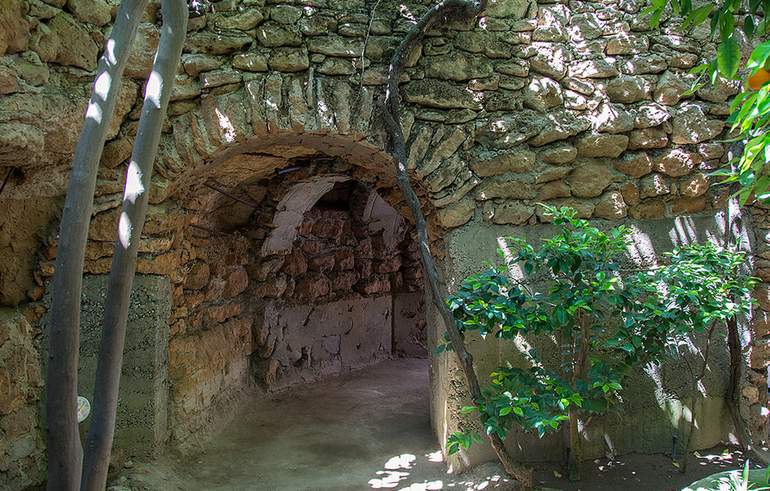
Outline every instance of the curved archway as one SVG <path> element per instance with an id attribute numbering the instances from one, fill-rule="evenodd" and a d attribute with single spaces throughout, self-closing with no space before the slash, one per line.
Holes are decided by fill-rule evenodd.
<path id="1" fill-rule="evenodd" d="M 184 448 L 195 444 L 201 433 L 215 433 L 235 406 L 231 403 L 258 386 L 267 393 L 336 375 L 395 357 L 426 357 L 426 327 L 421 269 L 409 218 L 403 215 L 389 157 L 367 144 L 337 136 L 282 133 L 220 150 L 207 164 L 181 173 L 170 187 L 170 196 L 184 211 L 176 243 L 180 259 L 177 268 L 179 286 L 175 292 L 172 331 L 169 345 L 170 411 L 174 445 Z"/>

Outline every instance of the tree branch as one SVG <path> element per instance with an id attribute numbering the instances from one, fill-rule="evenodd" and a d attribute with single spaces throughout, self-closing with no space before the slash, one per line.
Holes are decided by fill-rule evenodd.
<path id="1" fill-rule="evenodd" d="M 403 39 L 391 58 L 386 88 L 384 117 L 385 127 L 389 137 L 388 150 L 395 160 L 397 182 L 414 217 L 418 238 L 421 261 L 425 270 L 433 300 L 444 322 L 448 335 L 465 376 L 471 397 L 475 401 L 481 399 L 481 390 L 474 367 L 472 355 L 466 349 L 463 338 L 445 301 L 447 294 L 446 284 L 431 253 L 425 217 L 419 199 L 411 185 L 407 168 L 407 150 L 399 115 L 399 94 L 398 83 L 404 67 L 404 60 L 409 51 L 416 43 L 420 42 L 427 31 L 438 22 L 443 22 L 454 16 L 477 16 L 486 6 L 486 1 L 452 0 L 444 0 L 435 5 L 425 13 Z M 499 436 L 494 434 L 490 436 L 492 445 L 505 471 L 519 481 L 524 487 L 533 487 L 532 471 L 517 463 L 512 459 Z M 485 415 L 481 415 L 482 425 L 485 421 Z"/>
<path id="2" fill-rule="evenodd" d="M 93 395 L 94 410 L 86 443 L 86 450 L 81 491 L 100 491 L 105 489 L 113 439 L 130 295 L 136 268 L 138 245 L 146 215 L 151 184 L 151 177 L 162 128 L 185 38 L 188 15 L 186 0 L 162 0 L 162 24 L 161 35 L 152 70 L 147 83 L 142 111 L 130 162 L 127 171 L 123 205 L 109 278 L 102 336 Z"/>
<path id="3" fill-rule="evenodd" d="M 80 321 L 80 306 L 84 258 L 99 164 L 104 146 L 107 132 L 115 107 L 123 73 L 134 37 L 147 0 L 125 0 L 120 6 L 112 32 L 105 44 L 105 51 L 100 58 L 84 124 L 76 148 L 61 220 L 53 286 L 46 381 L 46 426 L 48 465 L 48 490 L 76 491 L 80 485 L 82 452 L 79 435 L 77 413 L 77 381 Z"/>

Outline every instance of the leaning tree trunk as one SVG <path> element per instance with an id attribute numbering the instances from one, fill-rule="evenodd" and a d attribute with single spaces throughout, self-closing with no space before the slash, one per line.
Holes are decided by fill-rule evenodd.
<path id="1" fill-rule="evenodd" d="M 52 291 L 53 295 L 50 313 L 50 326 L 46 384 L 46 427 L 48 462 L 48 489 L 72 491 L 78 489 L 80 483 L 82 451 L 79 436 L 77 416 L 77 378 L 82 277 L 85 249 L 92 210 L 97 171 L 120 87 L 123 71 L 130 52 L 130 47 L 147 0 L 125 0 L 118 11 L 117 19 L 99 62 L 84 125 L 76 149 L 61 221 Z"/>
<path id="2" fill-rule="evenodd" d="M 162 0 L 162 13 L 163 21 L 159 46 L 155 58 L 152 71 L 147 82 L 144 102 L 130 163 L 127 170 L 123 206 L 118 227 L 118 238 L 115 245 L 108 286 L 102 337 L 93 396 L 94 410 L 86 443 L 82 490 L 100 491 L 105 488 L 114 433 L 118 395 L 130 295 L 136 267 L 138 245 L 146 215 L 153 167 L 162 128 L 185 38 L 188 15 L 186 0 Z"/>
<path id="3" fill-rule="evenodd" d="M 384 118 L 386 130 L 389 137 L 389 151 L 394 158 L 396 167 L 397 182 L 414 217 L 418 238 L 421 261 L 424 267 L 433 300 L 443 319 L 452 347 L 456 354 L 467 381 L 470 394 L 473 400 L 478 400 L 482 397 L 480 387 L 474 367 L 472 355 L 466 349 L 463 338 L 457 327 L 452 314 L 445 302 L 447 289 L 430 250 L 426 221 L 419 199 L 411 185 L 407 168 L 407 150 L 399 116 L 399 92 L 398 83 L 404 67 L 405 57 L 411 48 L 422 39 L 424 35 L 435 23 L 443 21 L 452 16 L 476 16 L 486 7 L 486 1 L 454 0 L 443 0 L 429 9 L 406 35 L 393 55 L 390 62 L 386 90 Z M 490 437 L 493 447 L 505 471 L 519 481 L 524 487 L 531 488 L 533 484 L 532 470 L 517 463 L 512 459 L 500 437 L 493 433 Z M 482 425 L 485 417 L 482 413 Z"/>

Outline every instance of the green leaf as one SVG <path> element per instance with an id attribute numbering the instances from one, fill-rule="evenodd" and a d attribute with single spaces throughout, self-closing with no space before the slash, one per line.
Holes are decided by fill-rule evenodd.
<path id="1" fill-rule="evenodd" d="M 750 56 L 746 66 L 747 69 L 753 72 L 762 67 L 764 67 L 770 55 L 770 40 L 768 40 L 755 47 Z"/>
<path id="2" fill-rule="evenodd" d="M 720 74 L 730 79 L 734 79 L 738 71 L 740 60 L 740 47 L 736 40 L 731 36 L 724 40 L 719 46 L 717 50 L 717 66 Z"/>
<path id="3" fill-rule="evenodd" d="M 696 26 L 704 22 L 709 16 L 713 8 L 713 4 L 708 4 L 700 7 L 692 11 L 684 22 L 688 25 Z"/>

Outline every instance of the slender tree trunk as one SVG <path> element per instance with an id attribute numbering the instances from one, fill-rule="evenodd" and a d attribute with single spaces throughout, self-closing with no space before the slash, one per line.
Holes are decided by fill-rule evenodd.
<path id="1" fill-rule="evenodd" d="M 83 481 L 81 489 L 85 491 L 100 491 L 105 488 L 113 439 L 130 295 L 136 267 L 138 245 L 146 215 L 153 167 L 161 132 L 185 37 L 188 17 L 186 0 L 162 0 L 163 23 L 159 45 L 148 81 L 141 115 L 130 163 L 127 170 L 124 197 L 108 286 L 102 338 L 93 397 L 94 410 L 86 443 Z"/>
<path id="2" fill-rule="evenodd" d="M 581 424 L 581 409 L 571 403 L 568 409 L 569 422 L 568 441 L 569 446 L 568 451 L 567 469 L 568 477 L 571 481 L 579 481 L 581 477 L 581 464 L 583 460 Z M 578 337 L 570 336 L 572 340 L 572 372 L 571 381 L 572 389 L 576 390 L 578 381 L 584 381 L 587 371 L 588 356 L 589 320 L 586 315 L 579 313 L 577 319 L 579 330 Z"/>
<path id="3" fill-rule="evenodd" d="M 707 333 L 706 344 L 703 354 L 703 362 L 697 375 L 695 373 L 686 357 L 684 358 L 692 378 L 690 403 L 691 413 L 691 417 L 688 430 L 685 438 L 683 452 L 680 459 L 679 466 L 680 473 L 686 473 L 688 465 L 691 446 L 695 427 L 696 417 L 696 407 L 698 387 L 705 376 L 709 361 L 711 343 L 716 325 L 715 322 L 711 324 Z"/>
<path id="4" fill-rule="evenodd" d="M 424 267 L 433 300 L 444 322 L 453 349 L 457 356 L 466 379 L 471 397 L 474 401 L 481 399 L 481 390 L 474 368 L 472 355 L 466 349 L 463 338 L 445 301 L 447 293 L 446 285 L 431 253 L 426 221 L 419 199 L 411 185 L 407 168 L 407 151 L 399 116 L 399 91 L 398 84 L 404 65 L 404 59 L 409 50 L 421 40 L 427 30 L 436 23 L 445 21 L 450 16 L 477 16 L 486 6 L 486 1 L 454 0 L 444 0 L 433 6 L 406 35 L 391 58 L 386 89 L 384 120 L 389 139 L 389 151 L 394 158 L 396 167 L 397 182 L 414 217 L 418 238 L 421 261 Z M 503 442 L 496 434 L 490 436 L 492 445 L 505 471 L 519 481 L 525 487 L 530 489 L 533 485 L 532 470 L 517 463 L 511 458 Z M 486 416 L 482 415 L 482 424 Z"/>
<path id="5" fill-rule="evenodd" d="M 146 0 L 124 0 L 118 12 L 116 21 L 99 62 L 84 125 L 76 149 L 61 221 L 52 291 L 53 295 L 50 313 L 51 324 L 49 336 L 48 361 L 46 381 L 46 428 L 48 463 L 48 489 L 72 491 L 80 487 L 82 451 L 79 437 L 77 415 L 77 379 L 80 319 L 80 301 L 85 248 L 91 216 L 98 167 L 120 87 L 122 75 Z"/>

